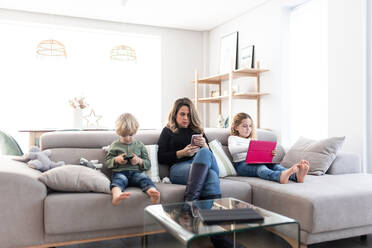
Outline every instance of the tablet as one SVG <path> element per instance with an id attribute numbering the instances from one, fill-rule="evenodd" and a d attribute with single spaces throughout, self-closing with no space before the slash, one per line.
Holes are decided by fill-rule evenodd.
<path id="1" fill-rule="evenodd" d="M 276 146 L 276 142 L 269 141 L 265 141 L 251 140 L 249 146 L 245 162 L 248 164 L 266 164 L 273 163 L 273 157 L 272 152 L 275 148 Z"/>

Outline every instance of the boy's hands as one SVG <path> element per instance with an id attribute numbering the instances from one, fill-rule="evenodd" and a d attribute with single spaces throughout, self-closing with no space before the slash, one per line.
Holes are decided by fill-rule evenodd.
<path id="1" fill-rule="evenodd" d="M 129 160 L 127 160 L 123 158 L 126 156 L 126 153 L 122 153 L 114 158 L 115 163 L 123 165 L 126 164 L 130 163 L 132 165 L 137 165 L 142 166 L 143 164 L 143 160 L 135 154 L 133 153 L 132 152 L 133 158 L 128 161 Z"/>
<path id="2" fill-rule="evenodd" d="M 130 160 L 131 165 L 137 165 L 142 166 L 143 164 L 143 160 L 135 154 L 133 153 L 132 152 L 133 158 L 131 159 Z"/>
<path id="3" fill-rule="evenodd" d="M 125 157 L 123 156 L 127 155 L 124 153 L 122 154 L 121 154 L 117 156 L 114 158 L 114 162 L 118 164 L 126 164 L 129 162 L 123 158 Z"/>

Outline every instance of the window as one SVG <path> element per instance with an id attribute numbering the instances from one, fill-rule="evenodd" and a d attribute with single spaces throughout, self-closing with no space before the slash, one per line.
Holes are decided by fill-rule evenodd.
<path id="1" fill-rule="evenodd" d="M 317 0 L 310 0 L 292 9 L 290 16 L 290 27 L 289 50 L 290 54 L 289 61 L 289 111 L 290 115 L 289 120 L 289 134 L 290 144 L 293 144 L 299 136 L 303 136 L 316 139 L 328 137 L 328 75 L 327 56 L 328 52 L 327 47 L 327 1 Z"/>
<path id="2" fill-rule="evenodd" d="M 161 58 L 160 37 L 121 33 L 68 27 L 6 22 L 1 22 L 0 27 L 2 34 L 0 41 L 0 65 L 2 69 L 0 74 L 1 94 L 0 102 L 1 110 L 1 124 L 0 128 L 16 136 L 19 129 L 47 128 L 67 129 L 72 128 L 73 109 L 68 101 L 75 97 L 84 96 L 89 106 L 83 114 L 88 116 L 90 109 L 94 109 L 95 113 L 102 116 L 99 122 L 99 127 L 113 128 L 117 117 L 124 112 L 130 112 L 136 116 L 140 124 L 140 128 L 161 128 Z M 55 39 L 64 44 L 68 58 L 42 57 L 36 54 L 36 47 L 41 40 Z M 136 50 L 137 63 L 110 60 L 111 49 L 119 45 L 127 45 Z"/>

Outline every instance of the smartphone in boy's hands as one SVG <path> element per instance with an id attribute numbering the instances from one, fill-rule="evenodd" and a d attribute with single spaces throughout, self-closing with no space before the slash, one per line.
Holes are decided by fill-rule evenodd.
<path id="1" fill-rule="evenodd" d="M 193 135 L 192 135 L 190 144 L 196 146 L 197 146 L 197 143 L 196 145 L 195 140 L 201 138 L 202 136 L 202 134 L 195 134 Z"/>
<path id="2" fill-rule="evenodd" d="M 128 161 L 129 162 L 133 157 L 133 155 L 125 155 L 124 154 L 123 159 Z"/>

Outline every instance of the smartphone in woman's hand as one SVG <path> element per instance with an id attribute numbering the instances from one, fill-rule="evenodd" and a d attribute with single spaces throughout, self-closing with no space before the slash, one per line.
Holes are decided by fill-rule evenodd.
<path id="1" fill-rule="evenodd" d="M 192 135 L 190 144 L 196 146 L 197 146 L 195 142 L 195 139 L 197 139 L 203 136 L 201 135 L 203 134 L 195 134 L 193 135 Z"/>

